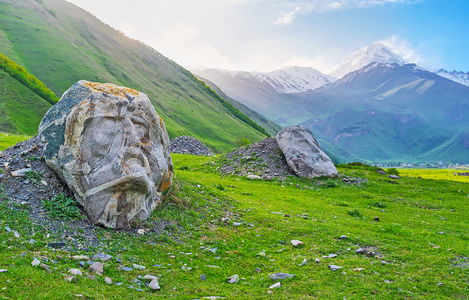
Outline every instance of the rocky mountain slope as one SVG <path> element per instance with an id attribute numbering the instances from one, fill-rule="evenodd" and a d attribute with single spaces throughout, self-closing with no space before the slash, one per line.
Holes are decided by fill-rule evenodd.
<path id="1" fill-rule="evenodd" d="M 149 47 L 118 32 L 78 7 L 63 0 L 45 0 L 41 1 L 27 0 L 0 0 L 0 48 L 4 54 L 37 77 L 59 96 L 74 83 L 82 79 L 99 82 L 108 82 L 136 89 L 145 93 L 149 96 L 158 113 L 163 117 L 171 137 L 183 135 L 195 136 L 216 151 L 224 151 L 234 146 L 232 142 L 243 135 L 256 142 L 267 135 L 263 130 L 248 122 L 237 109 L 219 97 L 198 80 L 188 71 Z"/>

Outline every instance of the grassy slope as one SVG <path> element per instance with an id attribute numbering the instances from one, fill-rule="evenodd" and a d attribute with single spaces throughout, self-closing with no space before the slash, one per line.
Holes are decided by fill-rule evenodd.
<path id="1" fill-rule="evenodd" d="M 248 116 L 253 120 L 264 128 L 274 137 L 282 127 L 259 114 L 251 109 L 245 105 L 229 97 L 217 86 L 212 82 L 199 76 L 197 77 L 203 81 L 219 95 L 223 98 L 231 103 L 243 113 Z"/>
<path id="2" fill-rule="evenodd" d="M 65 282 L 63 276 L 69 268 L 80 268 L 77 262 L 70 259 L 70 253 L 48 248 L 45 243 L 56 240 L 56 233 L 29 224 L 26 207 L 12 206 L 0 201 L 1 227 L 8 226 L 20 232 L 20 238 L 14 238 L 13 234 L 0 229 L 0 268 L 7 269 L 8 273 L 0 273 L 0 295 L 7 298 L 68 299 L 79 296 L 84 299 L 121 299 L 123 294 L 128 299 L 159 297 L 174 297 L 178 299 L 190 299 L 208 296 L 225 296 L 229 299 L 344 299 L 372 298 L 381 299 L 401 298 L 414 299 L 460 299 L 467 297 L 469 276 L 468 268 L 453 267 L 454 262 L 468 263 L 462 257 L 469 257 L 467 245 L 469 225 L 466 220 L 469 209 L 467 202 L 468 184 L 442 180 L 407 178 L 395 181 L 371 171 L 339 168 L 339 172 L 345 176 L 362 178 L 368 180 L 361 187 L 343 184 L 340 180 L 305 180 L 292 178 L 282 182 L 249 181 L 243 178 L 229 176 L 225 177 L 209 172 L 218 165 L 213 159 L 183 155 L 173 155 L 178 183 L 167 197 L 161 209 L 157 210 L 147 224 L 150 228 L 163 219 L 178 222 L 160 234 L 152 233 L 140 236 L 109 231 L 108 247 L 92 249 L 91 255 L 99 251 L 120 257 L 122 265 L 112 260 L 104 264 L 105 275 L 117 282 L 124 282 L 123 286 L 108 286 L 100 275 L 94 281 L 81 276 L 77 284 Z M 145 286 L 142 293 L 130 288 L 137 275 L 157 274 L 162 289 L 154 295 Z M 51 274 L 38 267 L 30 266 L 34 256 L 59 260 Z M 283 281 L 280 288 L 269 291 L 268 287 L 275 282 L 267 278 L 270 273 L 284 272 L 295 274 L 296 278 Z M 136 260 L 148 268 L 143 271 L 122 272 L 118 270 L 119 265 L 130 266 Z M 370 257 L 356 254 L 355 249 L 367 246 L 374 246 L 380 257 Z M 225 278 L 237 273 L 242 279 L 239 284 L 229 285 Z M 296 249 L 288 242 L 293 239 L 299 239 L 305 244 Z M 343 267 L 340 271 L 334 272 L 329 269 L 329 263 Z M 362 215 L 358 218 L 351 216 L 347 211 L 358 210 Z M 201 246 L 218 248 L 216 253 L 202 250 Z M 234 212 L 228 221 L 222 219 L 228 212 Z M 35 244 L 27 243 L 35 231 Z M 322 258 L 331 253 L 337 254 L 337 258 Z M 242 226 L 233 226 L 233 221 L 242 222 Z M 291 216 L 285 217 L 271 212 L 280 212 Z M 204 281 L 200 280 L 202 273 L 208 278 Z M 381 217 L 379 222 L 373 221 L 373 217 Z M 315 263 L 313 258 L 319 258 L 321 263 Z M 256 267 L 262 269 L 261 273 L 255 272 Z M 306 265 L 298 266 L 306 258 Z M 101 237 L 107 231 L 99 230 Z M 347 240 L 338 239 L 346 234 Z M 256 255 L 264 251 L 265 256 Z"/>
<path id="3" fill-rule="evenodd" d="M 2 70 L 0 70 L 0 131 L 21 134 L 33 135 L 37 133 L 38 126 L 43 116 L 52 105 L 18 81 Z"/>
<path id="4" fill-rule="evenodd" d="M 75 82 L 81 79 L 102 82 L 111 82 L 137 89 L 148 94 L 158 112 L 164 119 L 171 138 L 181 135 L 188 135 L 197 137 L 214 150 L 220 152 L 231 148 L 237 137 L 246 136 L 253 141 L 259 141 L 263 135 L 237 118 L 221 105 L 218 100 L 206 93 L 203 87 L 192 74 L 175 63 L 137 41 L 128 38 L 104 24 L 86 12 L 62 0 L 48 0 L 42 1 L 24 0 L 18 1 L 0 0 L 0 46 L 6 56 L 15 61 L 37 77 L 59 96 Z"/>

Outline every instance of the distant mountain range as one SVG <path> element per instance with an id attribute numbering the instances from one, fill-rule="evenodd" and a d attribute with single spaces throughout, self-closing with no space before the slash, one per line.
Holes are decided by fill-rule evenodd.
<path id="1" fill-rule="evenodd" d="M 136 89 L 147 94 L 159 115 L 163 118 L 171 138 L 183 135 L 196 137 L 216 152 L 222 152 L 234 147 L 237 139 L 246 137 L 252 141 L 257 141 L 269 135 L 264 129 L 219 96 L 187 70 L 139 41 L 134 40 L 115 30 L 79 7 L 63 0 L 0 0 L 0 52 L 34 75 L 59 96 L 74 83 L 82 79 L 100 82 L 108 82 Z M 0 122 L 6 122 L 0 128 L 10 131 L 34 134 L 37 129 L 31 126 L 24 130 L 20 127 L 10 124 L 15 121 L 11 116 L 21 116 L 22 122 L 27 120 L 26 109 L 21 115 L 18 110 L 41 106 L 32 114 L 35 125 L 47 109 L 39 97 L 30 97 L 21 100 L 16 107 L 7 94 L 2 92 L 1 107 L 8 105 L 8 114 L 5 118 L 4 110 L 0 112 Z M 9 89 L 17 84 L 8 75 L 0 74 L 0 86 Z M 27 95 L 27 90 L 23 89 L 15 95 Z"/>
<path id="2" fill-rule="evenodd" d="M 434 72 L 413 64 L 406 63 L 404 59 L 379 42 L 353 54 L 330 73 L 341 79 L 335 80 L 317 71 L 316 76 L 329 79 L 324 85 L 313 90 L 303 88 L 313 86 L 318 80 L 314 79 L 312 85 L 304 84 L 286 89 L 274 89 L 268 80 L 261 80 L 244 72 L 230 72 L 219 70 L 205 70 L 202 74 L 217 85 L 229 96 L 241 102 L 282 126 L 297 124 L 304 125 L 311 129 L 319 139 L 326 150 L 337 161 L 344 162 L 358 159 L 375 162 L 395 161 L 418 162 L 449 161 L 456 163 L 469 163 L 469 87 L 460 83 L 468 78 L 466 73 L 439 71 Z M 280 70 L 286 73 L 295 68 Z M 266 74 L 275 74 L 281 71 L 275 71 Z"/>

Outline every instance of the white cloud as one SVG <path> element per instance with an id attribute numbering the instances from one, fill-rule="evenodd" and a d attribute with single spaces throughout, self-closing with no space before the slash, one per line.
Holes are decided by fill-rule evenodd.
<path id="1" fill-rule="evenodd" d="M 152 39 L 148 44 L 173 60 L 187 67 L 197 67 L 201 65 L 208 67 L 215 67 L 229 69 L 235 68 L 231 60 L 212 44 L 204 39 L 200 29 L 192 25 L 182 22 L 174 22 L 171 25 L 161 29 Z"/>
<path id="2" fill-rule="evenodd" d="M 403 57 L 406 62 L 419 64 L 423 59 L 417 51 L 413 49 L 410 43 L 406 40 L 402 38 L 397 35 L 392 36 L 377 42 L 382 43 L 390 48 L 396 53 Z"/>
<path id="3" fill-rule="evenodd" d="M 289 8 L 288 12 L 284 12 L 275 22 L 276 25 L 285 25 L 292 24 L 296 17 L 300 13 L 306 14 L 314 11 L 323 12 L 341 9 L 364 8 L 391 3 L 412 4 L 421 3 L 425 0 L 297 0 L 293 1 L 285 0 L 280 0 L 279 6 L 283 6 Z"/>

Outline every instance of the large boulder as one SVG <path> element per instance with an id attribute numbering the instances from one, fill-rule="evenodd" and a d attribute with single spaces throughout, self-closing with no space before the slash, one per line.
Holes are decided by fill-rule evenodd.
<path id="1" fill-rule="evenodd" d="M 338 175 L 337 170 L 330 158 L 325 153 L 321 148 L 314 136 L 306 127 L 300 126 L 293 126 L 284 128 L 278 132 L 276 139 L 279 147 L 284 154 L 288 165 L 299 177 L 312 178 L 323 176 L 330 177 L 334 177 Z"/>
<path id="2" fill-rule="evenodd" d="M 110 84 L 95 83 L 81 80 L 65 92 L 59 102 L 47 112 L 39 127 L 39 134 L 45 143 L 44 156 L 47 163 L 69 186 L 93 223 L 112 228 L 125 228 L 135 219 L 144 220 L 148 218 L 152 210 L 161 203 L 161 194 L 171 186 L 173 168 L 169 148 L 169 138 L 163 121 L 157 114 L 146 95 L 135 90 Z"/>

